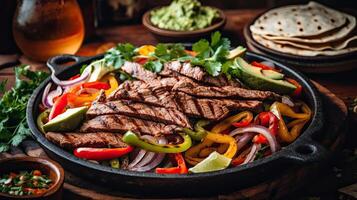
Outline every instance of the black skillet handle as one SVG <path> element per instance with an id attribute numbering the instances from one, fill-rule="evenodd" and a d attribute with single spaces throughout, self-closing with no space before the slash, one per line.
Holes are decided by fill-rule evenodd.
<path id="1" fill-rule="evenodd" d="M 49 59 L 48 59 L 47 63 L 47 67 L 52 71 L 50 72 L 57 74 L 63 66 L 63 64 L 70 62 L 74 62 L 74 64 L 76 64 L 84 61 L 88 59 L 87 57 L 76 56 L 74 55 L 68 54 L 65 54 L 61 55 L 55 56 Z"/>
<path id="2" fill-rule="evenodd" d="M 330 151 L 323 146 L 317 142 L 310 138 L 305 138 L 297 142 L 299 143 L 295 145 L 290 149 L 288 150 L 287 154 L 284 155 L 284 158 L 294 163 L 298 164 L 302 164 L 318 162 L 322 162 L 327 160 L 331 153 Z"/>

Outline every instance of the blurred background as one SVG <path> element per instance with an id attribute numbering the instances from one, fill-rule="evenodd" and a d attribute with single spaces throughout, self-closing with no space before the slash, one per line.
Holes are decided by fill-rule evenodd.
<path id="1" fill-rule="evenodd" d="M 92 39 L 95 35 L 95 28 L 121 24 L 140 23 L 141 17 L 144 12 L 154 7 L 170 4 L 170 0 L 88 0 L 78 0 L 79 5 L 83 16 L 85 27 L 85 41 Z M 12 22 L 16 8 L 16 3 L 20 1 L 10 0 L 0 0 L 0 25 L 2 30 L 0 33 L 0 54 L 9 54 L 18 52 L 18 48 L 17 48 L 13 38 L 12 27 Z M 204 0 L 203 4 L 214 6 L 225 10 L 232 9 L 266 9 L 277 6 L 296 3 L 305 3 L 309 1 L 305 0 L 236 0 Z M 335 8 L 357 8 L 357 4 L 356 0 L 320 0 L 320 2 Z M 61 2 L 66 0 L 44 0 L 47 1 L 56 1 Z"/>

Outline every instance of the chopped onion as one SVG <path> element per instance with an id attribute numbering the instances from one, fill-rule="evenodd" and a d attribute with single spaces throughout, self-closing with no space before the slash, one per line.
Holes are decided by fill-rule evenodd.
<path id="1" fill-rule="evenodd" d="M 262 61 L 261 64 L 274 68 L 275 68 L 275 64 L 269 61 Z"/>
<path id="2" fill-rule="evenodd" d="M 240 134 L 250 132 L 259 133 L 263 135 L 267 140 L 271 149 L 272 153 L 276 152 L 279 148 L 279 146 L 276 139 L 274 135 L 272 135 L 268 129 L 266 127 L 258 125 L 251 125 L 246 127 L 240 128 L 238 128 L 232 131 L 229 135 L 233 137 L 238 134 Z"/>
<path id="3" fill-rule="evenodd" d="M 258 152 L 261 148 L 261 145 L 259 144 L 253 144 L 249 153 L 242 164 L 246 164 L 250 162 L 254 161 L 255 158 Z"/>
<path id="4" fill-rule="evenodd" d="M 56 97 L 60 96 L 63 92 L 63 90 L 61 86 L 57 86 L 56 90 L 51 91 L 48 95 L 46 100 L 48 105 L 50 105 L 50 107 L 52 107 L 54 103 L 53 100 Z"/>
<path id="5" fill-rule="evenodd" d="M 283 95 L 282 98 L 282 103 L 283 103 L 291 107 L 294 107 L 296 105 L 294 103 L 289 96 Z"/>
<path id="6" fill-rule="evenodd" d="M 50 81 L 45 88 L 42 96 L 42 103 L 45 107 L 49 108 L 52 107 L 48 104 L 47 99 L 49 91 L 52 85 L 52 84 Z"/>
<path id="7" fill-rule="evenodd" d="M 52 71 L 51 78 L 53 81 L 55 83 L 60 86 L 70 86 L 76 84 L 85 80 L 90 76 L 91 72 L 91 71 L 89 68 L 88 70 L 86 69 L 81 75 L 81 76 L 75 79 L 71 80 L 62 81 L 58 79 L 55 75 L 55 73 L 56 72 Z"/>

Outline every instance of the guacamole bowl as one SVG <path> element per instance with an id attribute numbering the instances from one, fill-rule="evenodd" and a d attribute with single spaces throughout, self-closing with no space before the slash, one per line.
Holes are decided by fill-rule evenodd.
<path id="1" fill-rule="evenodd" d="M 149 31 L 161 42 L 187 42 L 194 41 L 201 38 L 205 37 L 210 36 L 211 33 L 217 30 L 221 30 L 224 26 L 226 23 L 226 17 L 223 11 L 217 8 L 213 8 L 217 10 L 219 14 L 219 18 L 218 18 L 212 22 L 212 24 L 202 29 L 195 30 L 189 31 L 181 31 L 165 29 L 160 28 L 152 23 L 150 19 L 151 17 L 151 11 L 161 8 L 159 7 L 153 9 L 148 11 L 143 15 L 142 19 L 142 23 L 145 28 Z"/>

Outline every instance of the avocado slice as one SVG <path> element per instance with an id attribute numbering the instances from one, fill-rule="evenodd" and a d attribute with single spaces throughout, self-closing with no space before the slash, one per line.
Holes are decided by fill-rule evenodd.
<path id="1" fill-rule="evenodd" d="M 112 66 L 106 66 L 105 61 L 106 60 L 102 59 L 94 62 L 87 66 L 92 68 L 92 72 L 89 79 L 89 82 L 92 82 L 100 80 L 103 76 L 110 72 L 114 71 L 116 69 Z"/>
<path id="2" fill-rule="evenodd" d="M 84 106 L 82 107 L 68 109 L 63 113 L 57 116 L 43 126 L 43 130 L 46 132 L 52 131 L 55 132 L 61 132 L 72 131 L 79 127 L 85 117 L 85 115 L 88 109 L 88 107 Z"/>
<path id="3" fill-rule="evenodd" d="M 239 46 L 229 52 L 229 56 L 228 54 L 227 59 L 229 59 L 229 60 L 242 55 L 242 54 L 246 52 L 247 49 L 241 46 Z"/>
<path id="4" fill-rule="evenodd" d="M 276 92 L 282 94 L 289 94 L 293 92 L 296 88 L 296 86 L 283 79 L 284 75 L 281 73 L 271 70 L 262 70 L 261 68 L 255 67 L 249 64 L 240 57 L 237 57 L 234 62 L 237 68 L 238 72 L 238 76 L 245 84 L 254 89 L 264 90 L 268 90 Z"/>

